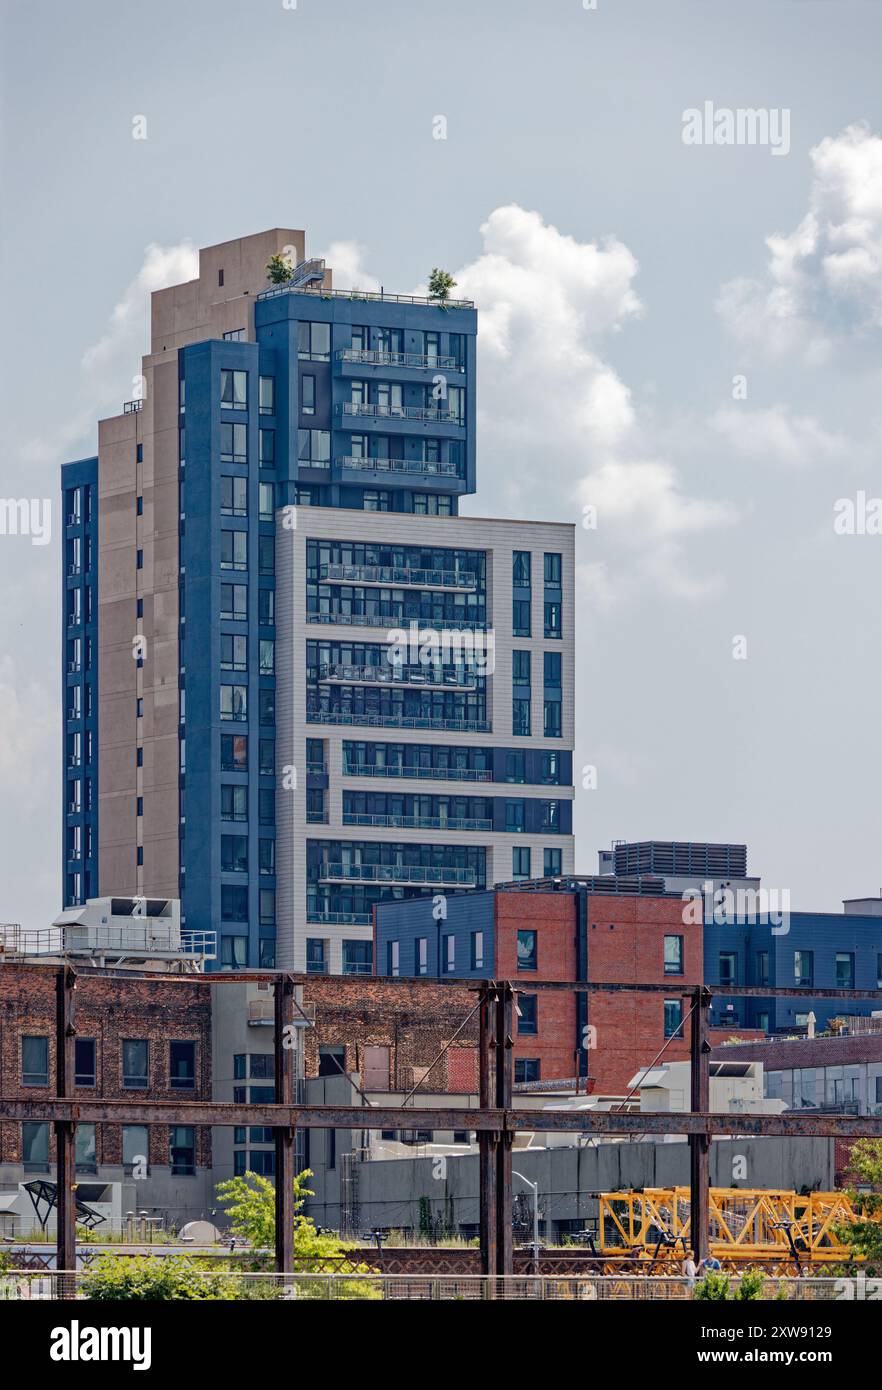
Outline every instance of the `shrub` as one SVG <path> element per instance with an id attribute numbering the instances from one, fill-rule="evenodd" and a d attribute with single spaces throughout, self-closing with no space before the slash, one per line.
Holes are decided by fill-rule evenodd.
<path id="1" fill-rule="evenodd" d="M 739 1283 L 734 1292 L 733 1298 L 738 1301 L 759 1300 L 763 1299 L 763 1293 L 765 1280 L 762 1271 L 755 1269 L 747 1269 L 742 1275 Z"/>
<path id="2" fill-rule="evenodd" d="M 210 1270 L 187 1256 L 150 1256 L 130 1257 L 103 1255 L 87 1268 L 80 1285 L 83 1296 L 91 1300 L 110 1300 L 156 1301 L 165 1300 L 218 1301 L 239 1296 L 241 1280 Z"/>
<path id="3" fill-rule="evenodd" d="M 722 1273 L 710 1272 L 696 1283 L 693 1296 L 695 1300 L 710 1301 L 727 1301 L 730 1297 L 730 1282 L 728 1276 Z"/>

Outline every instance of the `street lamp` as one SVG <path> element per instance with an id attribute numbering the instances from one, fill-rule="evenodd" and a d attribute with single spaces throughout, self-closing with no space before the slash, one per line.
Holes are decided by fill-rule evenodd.
<path id="1" fill-rule="evenodd" d="M 539 1251 L 540 1247 L 539 1234 L 538 1181 L 534 1182 L 517 1170 L 513 1170 L 513 1175 L 525 1182 L 532 1191 L 533 1199 L 533 1255 L 537 1274 L 539 1269 Z"/>

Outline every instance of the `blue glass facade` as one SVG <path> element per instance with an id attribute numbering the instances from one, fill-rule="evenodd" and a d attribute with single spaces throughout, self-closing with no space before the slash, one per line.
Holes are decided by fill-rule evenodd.
<path id="1" fill-rule="evenodd" d="M 79 905 L 98 893 L 98 741 L 97 734 L 98 678 L 97 622 L 98 618 L 98 461 L 97 457 L 65 464 L 62 469 L 62 513 L 64 520 L 64 549 L 62 579 L 62 705 L 63 735 L 62 836 L 63 900 L 65 906 Z"/>

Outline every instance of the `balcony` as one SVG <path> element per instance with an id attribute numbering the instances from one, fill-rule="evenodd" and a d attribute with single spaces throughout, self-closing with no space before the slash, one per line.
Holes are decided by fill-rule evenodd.
<path id="1" fill-rule="evenodd" d="M 369 727 L 387 729 L 397 728 L 418 730 L 477 733 L 492 733 L 492 722 L 488 720 L 465 720 L 417 716 L 360 714 L 353 714 L 347 711 L 323 711 L 309 710 L 306 717 L 307 723 L 341 726 Z"/>
<path id="2" fill-rule="evenodd" d="M 137 399 L 124 402 L 123 407 L 123 413 L 126 414 L 140 412 L 143 408 L 143 399 Z"/>
<path id="3" fill-rule="evenodd" d="M 465 372 L 465 365 L 452 356 L 429 355 L 383 351 L 375 349 L 365 349 L 345 348 L 337 351 L 335 355 L 337 361 L 350 364 L 417 369 L 425 369 L 442 372 L 447 371 Z"/>
<path id="4" fill-rule="evenodd" d="M 451 868 L 423 865 L 321 864 L 318 873 L 319 882 L 352 882 L 365 883 L 438 885 L 455 886 L 476 886 L 478 873 L 472 869 Z"/>
<path id="5" fill-rule="evenodd" d="M 258 301 L 290 293 L 298 293 L 307 294 L 325 299 L 340 299 L 355 302 L 367 302 L 390 303 L 449 309 L 474 309 L 474 301 L 447 298 L 442 305 L 439 300 L 421 296 L 403 295 L 372 291 L 331 289 L 320 286 L 308 286 L 291 283 L 274 287 L 257 294 Z"/>
<path id="6" fill-rule="evenodd" d="M 318 567 L 319 581 L 365 586 L 392 587 L 407 587 L 431 590 L 476 591 L 478 586 L 477 575 L 449 570 L 432 570 L 394 566 L 350 565 L 339 563 L 325 563 Z"/>
<path id="7" fill-rule="evenodd" d="M 343 776 L 390 777 L 435 780 L 449 780 L 483 782 L 490 782 L 494 779 L 490 769 L 452 768 L 431 768 L 409 765 L 379 765 L 364 763 L 348 763 L 343 766 Z"/>
<path id="8" fill-rule="evenodd" d="M 397 420 L 446 424 L 465 427 L 464 417 L 457 411 L 435 406 L 383 405 L 376 403 L 353 402 L 349 400 L 336 408 L 343 416 L 384 420 Z"/>
<path id="9" fill-rule="evenodd" d="M 445 818 L 429 816 L 378 815 L 343 812 L 342 822 L 346 826 L 361 826 L 385 828 L 399 828 L 450 831 L 492 831 L 492 819 L 458 818 Z"/>
<path id="10" fill-rule="evenodd" d="M 372 922 L 372 917 L 370 913 L 322 912 L 313 909 L 307 911 L 307 924 L 324 925 L 343 925 L 370 926 Z"/>
<path id="11" fill-rule="evenodd" d="M 306 623 L 334 626 L 339 625 L 366 628 L 378 628 L 383 630 L 398 629 L 412 621 L 419 624 L 420 630 L 429 630 L 441 633 L 452 630 L 456 619 L 438 620 L 433 617 L 413 617 L 409 614 L 379 611 L 375 612 L 342 612 L 338 609 L 325 612 L 306 612 Z M 485 632 L 491 630 L 487 622 L 467 619 L 469 630 L 476 632 Z M 380 609 L 391 607 L 390 603 L 382 603 Z"/>
<path id="12" fill-rule="evenodd" d="M 318 667 L 318 679 L 320 683 L 339 684 L 359 683 L 377 686 L 393 685 L 470 690 L 477 690 L 477 676 L 470 671 L 460 668 L 442 668 L 430 666 L 419 668 L 394 665 L 376 666 L 326 664 Z"/>
<path id="13" fill-rule="evenodd" d="M 344 471 L 394 473 L 423 477 L 427 476 L 453 478 L 460 478 L 461 474 L 456 463 L 451 461 L 427 461 L 399 458 L 369 458 L 350 456 L 340 456 L 334 460 L 335 466 Z"/>

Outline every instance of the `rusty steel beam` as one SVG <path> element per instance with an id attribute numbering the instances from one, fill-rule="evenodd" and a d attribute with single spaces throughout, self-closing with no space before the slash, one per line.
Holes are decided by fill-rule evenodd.
<path id="1" fill-rule="evenodd" d="M 408 1107 L 405 1113 L 410 1127 L 444 1130 L 468 1128 L 479 1133 L 560 1132 L 595 1134 L 700 1134 L 788 1137 L 882 1138 L 882 1116 L 867 1116 L 791 1113 L 778 1115 L 734 1114 L 695 1114 L 687 1112 L 613 1112 L 592 1110 L 518 1109 L 421 1108 Z M 34 1100 L 17 1098 L 0 1099 L 0 1119 L 12 1122 L 24 1120 L 211 1126 L 247 1126 L 358 1129 L 401 1128 L 401 1107 L 279 1106 L 275 1104 L 238 1105 L 226 1102 L 166 1102 Z"/>
<path id="2" fill-rule="evenodd" d="M 75 1158 L 76 1122 L 69 1117 L 54 1119 L 56 1151 L 56 1270 L 73 1272 L 76 1268 L 76 1173 Z M 75 992 L 77 980 L 76 972 L 69 965 L 61 965 L 56 974 L 56 1091 L 59 1098 L 73 1097 L 75 1090 Z M 59 1298 L 74 1297 L 74 1289 L 66 1287 L 71 1281 L 62 1278 L 59 1282 Z"/>
<path id="3" fill-rule="evenodd" d="M 278 1273 L 293 1273 L 294 1247 L 295 1130 L 289 1123 L 274 1127 L 275 1155 L 275 1248 L 276 1269 Z M 275 1094 L 277 1104 L 290 1112 L 295 1100 L 294 1049 L 295 1042 L 293 1025 L 295 986 L 291 975 L 281 975 L 274 984 L 274 1028 Z"/>
<path id="4" fill-rule="evenodd" d="M 497 1274 L 505 1276 L 514 1273 L 513 1254 L 513 1240 L 512 1151 L 514 1134 L 508 1129 L 498 1136 L 496 1147 L 496 1180 Z M 510 982 L 503 982 L 497 990 L 496 1007 L 496 1107 L 504 1113 L 510 1112 L 513 1096 L 514 1060 L 514 992 Z"/>
<path id="5" fill-rule="evenodd" d="M 496 1150 L 499 1132 L 482 1129 L 478 1130 L 479 1166 L 479 1234 L 481 1253 L 481 1272 L 485 1275 L 495 1275 L 497 1268 L 497 1231 Z M 489 1112 L 494 1100 L 496 1087 L 495 1074 L 496 1063 L 495 1026 L 496 1019 L 495 990 L 485 986 L 480 992 L 479 1015 L 479 1105 L 482 1111 Z"/>
<path id="6" fill-rule="evenodd" d="M 697 1263 L 705 1259 L 709 1251 L 710 1136 L 705 1133 L 693 1133 L 688 1136 L 690 1160 L 690 1240 Z M 710 1085 L 709 1076 L 710 1045 L 708 1039 L 708 1016 L 711 999 L 710 990 L 702 989 L 696 997 L 690 1025 L 690 1106 L 693 1113 L 707 1114 L 709 1107 Z"/>

